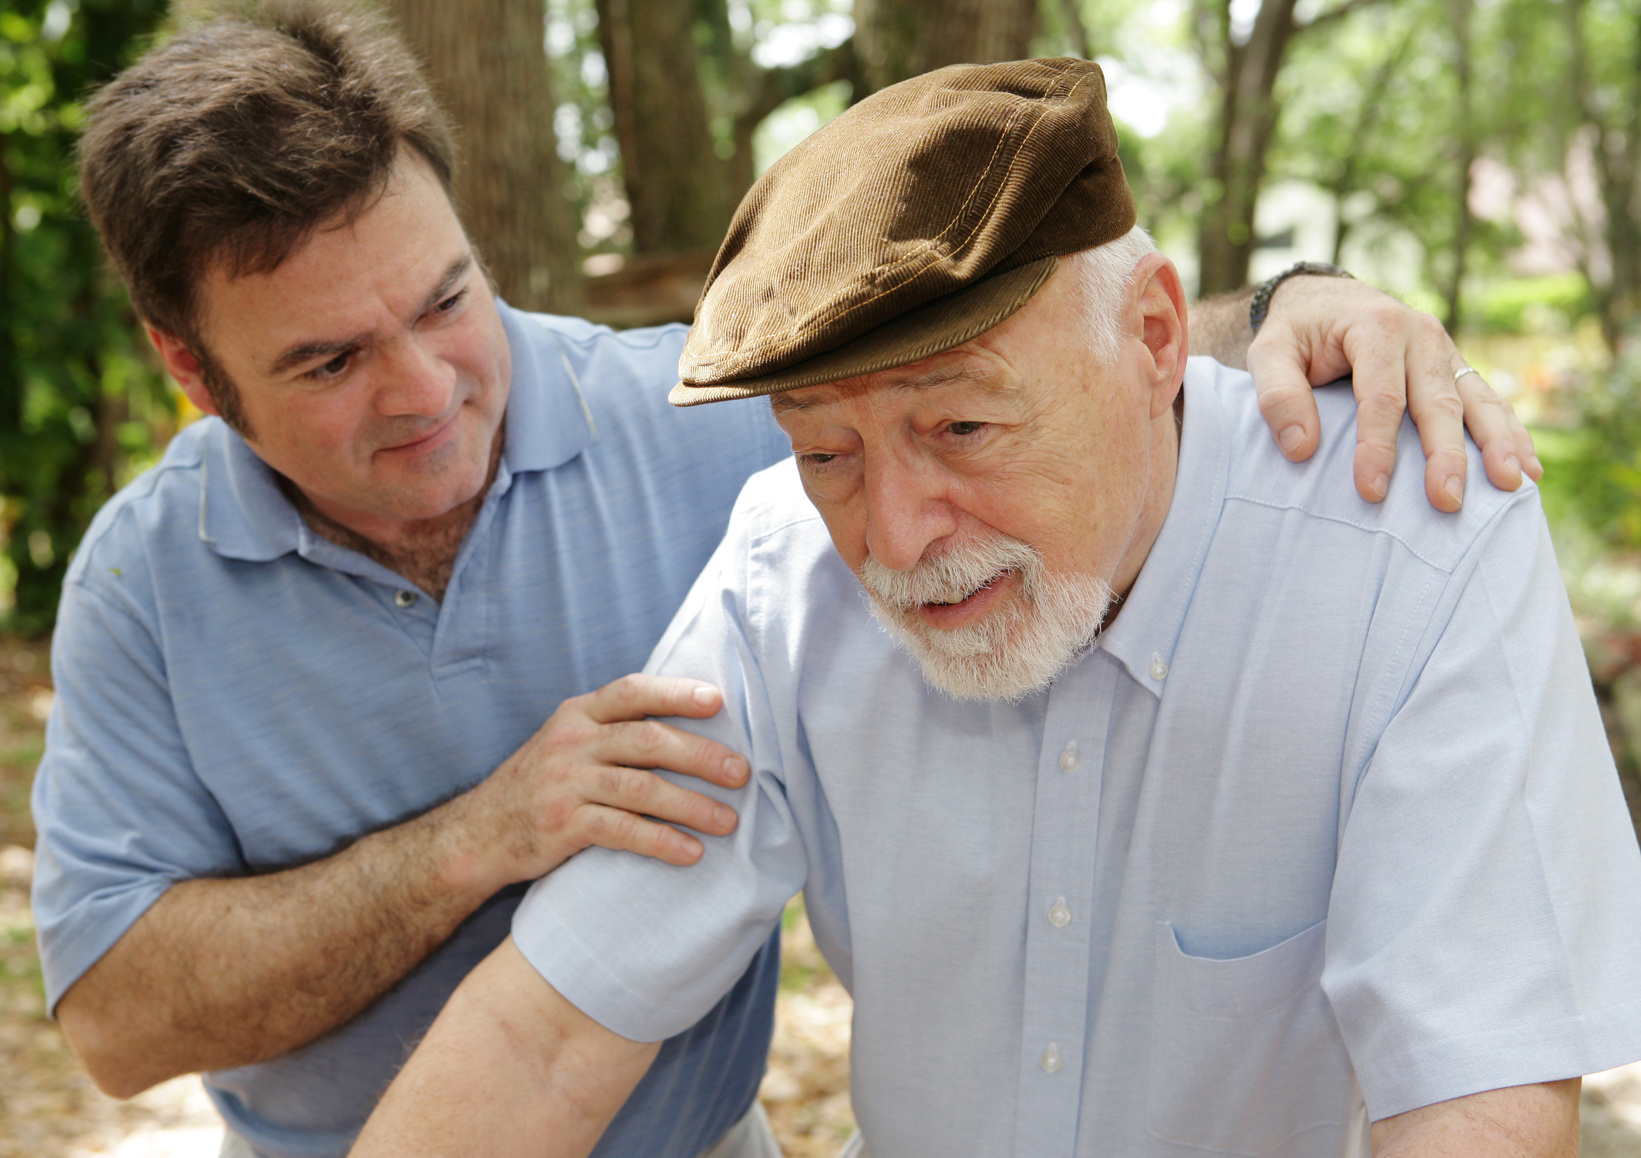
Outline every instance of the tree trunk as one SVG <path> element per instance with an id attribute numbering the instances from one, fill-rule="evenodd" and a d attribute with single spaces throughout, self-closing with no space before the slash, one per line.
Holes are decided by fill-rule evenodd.
<path id="1" fill-rule="evenodd" d="M 1019 59 L 1029 55 L 1032 38 L 1037 30 L 1038 8 L 1036 0 L 855 0 L 855 46 L 866 85 L 872 91 L 945 65 Z"/>
<path id="2" fill-rule="evenodd" d="M 1604 336 L 1610 350 L 1615 353 L 1634 336 L 1629 331 L 1641 309 L 1641 111 L 1636 107 L 1641 101 L 1641 15 L 1637 16 L 1635 39 L 1637 58 L 1628 78 L 1628 90 L 1615 99 L 1599 100 L 1590 74 L 1583 22 L 1586 0 L 1569 0 L 1565 7 L 1573 56 L 1573 85 L 1581 117 L 1593 127 L 1592 151 L 1605 219 L 1602 229 L 1612 271 L 1607 285 L 1592 285 Z"/>
<path id="3" fill-rule="evenodd" d="M 457 127 L 461 154 L 454 192 L 466 229 L 494 275 L 502 296 L 517 307 L 575 313 L 582 299 L 574 209 L 564 193 L 568 173 L 557 153 L 553 129 L 554 107 L 545 42 L 545 5 L 539 0 L 391 0 L 389 7 L 412 48 L 425 63 L 429 81 Z"/>
<path id="4" fill-rule="evenodd" d="M 1265 175 L 1266 155 L 1279 110 L 1272 96 L 1287 47 L 1297 27 L 1294 18 L 1295 0 L 1264 0 L 1247 43 L 1237 44 L 1231 36 L 1228 6 L 1223 6 L 1217 17 L 1224 65 L 1217 78 L 1221 97 L 1216 144 L 1210 167 L 1210 191 L 1199 222 L 1200 297 L 1229 292 L 1245 286 L 1255 241 L 1254 224 L 1257 197 Z"/>
<path id="5" fill-rule="evenodd" d="M 1450 332 L 1456 330 L 1461 321 L 1463 286 L 1474 220 L 1469 201 L 1471 174 L 1475 162 L 1477 149 L 1472 108 L 1472 52 L 1470 25 L 1474 0 L 1448 0 L 1456 51 L 1457 108 L 1455 116 L 1456 164 L 1454 233 L 1451 248 L 1453 262 L 1446 294 L 1444 324 Z"/>
<path id="6" fill-rule="evenodd" d="M 599 36 L 609 76 L 609 91 L 630 207 L 634 254 L 713 249 L 720 244 L 741 190 L 732 186 L 730 168 L 718 154 L 701 85 L 700 64 L 692 29 L 693 9 L 688 0 L 597 0 Z"/>

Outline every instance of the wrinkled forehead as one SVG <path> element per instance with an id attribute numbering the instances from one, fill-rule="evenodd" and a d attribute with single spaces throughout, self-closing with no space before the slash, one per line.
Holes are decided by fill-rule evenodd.
<path id="1" fill-rule="evenodd" d="M 849 402 L 868 398 L 876 400 L 915 399 L 943 391 L 998 393 L 1014 389 L 1012 383 L 1001 380 L 994 370 L 975 359 L 961 359 L 933 368 L 918 366 L 900 368 L 771 395 L 771 405 L 776 417 L 814 413 Z"/>

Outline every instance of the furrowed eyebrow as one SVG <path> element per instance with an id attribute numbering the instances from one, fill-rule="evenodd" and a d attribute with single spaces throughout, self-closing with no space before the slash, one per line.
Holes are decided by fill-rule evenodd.
<path id="1" fill-rule="evenodd" d="M 330 358 L 358 347 L 369 335 L 359 335 L 354 337 L 331 341 L 307 343 L 286 350 L 268 367 L 267 374 L 271 377 L 278 376 L 297 366 L 322 357 Z"/>
<path id="2" fill-rule="evenodd" d="M 986 378 L 984 371 L 971 367 L 962 369 L 942 370 L 894 383 L 891 388 L 900 391 L 914 391 L 931 389 L 957 381 L 985 382 Z"/>
<path id="3" fill-rule="evenodd" d="M 371 335 L 364 333 L 345 338 L 307 343 L 292 347 L 281 353 L 270 365 L 267 372 L 268 376 L 277 376 L 299 365 L 324 357 L 328 359 L 357 348 L 365 343 Z M 447 296 L 456 284 L 473 266 L 473 255 L 469 252 L 453 262 L 439 282 L 424 299 L 417 311 L 418 316 L 432 308 Z"/>
<path id="4" fill-rule="evenodd" d="M 420 313 L 424 313 L 450 294 L 456 283 L 473 267 L 473 254 L 467 253 L 453 262 L 442 279 L 423 301 Z"/>
<path id="5" fill-rule="evenodd" d="M 957 381 L 986 382 L 986 373 L 979 368 L 969 367 L 960 369 L 943 369 L 892 383 L 888 388 L 897 391 L 915 391 L 931 389 Z M 826 392 L 796 399 L 785 393 L 777 393 L 770 395 L 772 409 L 777 414 L 808 410 L 826 405 L 837 400 L 836 392 Z M 997 386 L 999 393 L 1010 388 L 1004 386 Z"/>
<path id="6" fill-rule="evenodd" d="M 835 394 L 822 394 L 804 398 L 792 398 L 789 394 L 777 392 L 769 395 L 772 410 L 777 414 L 807 410 L 821 406 L 835 400 Z"/>

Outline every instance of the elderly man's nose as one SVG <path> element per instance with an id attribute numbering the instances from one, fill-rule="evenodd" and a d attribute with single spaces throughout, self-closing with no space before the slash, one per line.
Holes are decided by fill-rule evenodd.
<path id="1" fill-rule="evenodd" d="M 955 510 L 940 491 L 929 485 L 929 480 L 914 471 L 901 470 L 869 471 L 867 482 L 867 549 L 879 563 L 893 570 L 908 570 L 917 564 L 931 544 L 953 533 L 958 528 Z"/>

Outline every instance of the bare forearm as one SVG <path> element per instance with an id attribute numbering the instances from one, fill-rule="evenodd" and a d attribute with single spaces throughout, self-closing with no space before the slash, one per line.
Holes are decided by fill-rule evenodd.
<path id="1" fill-rule="evenodd" d="M 1576 1158 L 1579 1150 L 1579 1097 L 1582 1079 L 1576 1079 L 1497 1089 L 1439 1103 L 1375 1122 L 1372 1128 L 1372 1147 L 1375 1158 Z"/>
<path id="2" fill-rule="evenodd" d="M 452 852 L 447 823 L 453 803 L 434 813 L 367 837 L 332 857 L 291 870 L 237 879 L 185 881 L 174 886 L 66 993 L 57 1011 L 66 1034 L 102 1089 L 127 1097 L 176 1074 L 255 1063 L 309 1042 L 352 1018 L 411 970 L 493 891 L 490 882 L 463 878 L 463 860 Z"/>
<path id="3" fill-rule="evenodd" d="M 376 1109 L 351 1153 L 352 1158 L 485 1155 L 491 1158 L 585 1158 L 653 1060 L 660 1046 L 621 1039 L 581 1013 L 536 973 L 509 938 L 463 982 Z"/>
<path id="4" fill-rule="evenodd" d="M 232 880 L 193 880 L 173 886 L 65 995 L 56 1010 L 66 1035 L 104 1092 L 127 1097 L 175 1074 L 255 1063 L 309 1042 L 359 1013 L 446 939 L 477 906 L 505 884 L 542 877 L 580 849 L 596 843 L 687 865 L 700 856 L 700 840 L 661 820 L 720 835 L 733 830 L 735 814 L 708 796 L 689 792 L 643 769 L 661 765 L 733 788 L 748 776 L 747 762 L 720 745 L 649 720 L 650 715 L 711 716 L 722 703 L 717 691 L 696 681 L 630 676 L 563 704 L 537 733 L 477 787 L 418 818 L 362 839 L 338 855 L 289 871 Z"/>
<path id="5" fill-rule="evenodd" d="M 1249 325 L 1248 310 L 1253 297 L 1253 286 L 1240 290 L 1190 303 L 1188 317 L 1190 354 L 1209 356 L 1227 366 L 1238 369 L 1246 369 L 1246 354 L 1253 335 Z"/>

